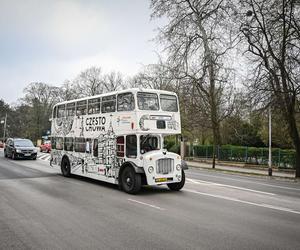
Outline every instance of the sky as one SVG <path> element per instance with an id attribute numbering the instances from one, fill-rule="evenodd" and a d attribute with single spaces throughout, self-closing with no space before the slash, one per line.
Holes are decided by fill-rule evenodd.
<path id="1" fill-rule="evenodd" d="M 151 20 L 150 1 L 146 0 L 16 0 L 0 0 L 0 98 L 9 103 L 15 103 L 23 94 L 23 90 L 30 82 L 43 82 L 58 86 L 68 79 L 72 80 L 83 70 L 92 66 L 102 67 L 104 73 L 114 70 L 119 71 L 125 76 L 131 76 L 135 74 L 145 65 L 157 62 L 158 46 L 153 40 L 157 32 L 157 28 L 162 24 L 160 20 Z"/>

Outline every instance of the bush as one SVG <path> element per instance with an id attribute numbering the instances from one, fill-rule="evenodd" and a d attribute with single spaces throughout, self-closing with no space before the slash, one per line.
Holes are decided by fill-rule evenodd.
<path id="1" fill-rule="evenodd" d="M 269 152 L 268 148 L 247 147 L 243 146 L 225 145 L 216 148 L 216 156 L 218 160 L 227 161 L 243 162 L 252 164 L 263 165 L 268 165 L 268 158 Z M 281 168 L 295 168 L 295 150 L 285 150 L 277 148 L 272 148 L 272 165 Z M 192 150 L 188 150 L 188 152 L 194 152 L 194 157 L 205 158 L 212 158 L 213 154 L 213 145 L 194 145 Z M 186 156 L 192 156 L 191 154 Z"/>

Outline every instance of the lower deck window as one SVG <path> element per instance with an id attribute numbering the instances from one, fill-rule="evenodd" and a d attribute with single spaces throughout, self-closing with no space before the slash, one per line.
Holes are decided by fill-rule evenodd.
<path id="1" fill-rule="evenodd" d="M 75 152 L 85 152 L 86 147 L 85 138 L 75 138 Z"/>
<path id="2" fill-rule="evenodd" d="M 126 138 L 126 157 L 131 158 L 136 158 L 137 156 L 137 136 L 135 135 L 127 135 Z"/>

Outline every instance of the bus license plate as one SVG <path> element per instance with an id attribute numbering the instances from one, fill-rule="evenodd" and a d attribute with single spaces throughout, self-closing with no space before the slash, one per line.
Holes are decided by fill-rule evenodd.
<path id="1" fill-rule="evenodd" d="M 169 179 L 165 178 L 157 178 L 156 177 L 155 182 L 165 182 Z"/>

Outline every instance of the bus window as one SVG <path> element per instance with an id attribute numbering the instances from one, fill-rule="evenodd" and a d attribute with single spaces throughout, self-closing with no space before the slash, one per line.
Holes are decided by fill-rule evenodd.
<path id="1" fill-rule="evenodd" d="M 75 142 L 74 149 L 75 147 L 75 152 L 83 152 L 84 154 L 86 147 L 85 138 L 75 138 Z"/>
<path id="2" fill-rule="evenodd" d="M 95 98 L 93 99 L 89 99 L 88 102 L 88 114 L 96 114 L 100 113 L 100 98 Z"/>
<path id="3" fill-rule="evenodd" d="M 77 116 L 84 115 L 87 113 L 87 100 L 85 100 L 77 102 L 76 114 Z"/>
<path id="4" fill-rule="evenodd" d="M 85 152 L 87 153 L 91 153 L 92 145 L 92 141 L 89 137 L 89 139 L 86 139 L 85 148 Z"/>
<path id="5" fill-rule="evenodd" d="M 124 150 L 125 152 L 124 143 L 124 136 L 121 136 L 117 137 L 117 157 L 124 157 Z"/>
<path id="6" fill-rule="evenodd" d="M 134 97 L 132 93 L 122 93 L 124 94 L 119 94 L 117 97 L 117 111 L 130 111 L 134 110 L 135 105 L 134 104 Z"/>
<path id="7" fill-rule="evenodd" d="M 94 139 L 93 146 L 93 155 L 94 157 L 98 157 L 98 139 Z"/>
<path id="8" fill-rule="evenodd" d="M 71 137 L 66 137 L 64 143 L 64 150 L 67 151 L 73 151 L 73 138 Z"/>
<path id="9" fill-rule="evenodd" d="M 102 113 L 104 113 L 115 112 L 116 106 L 116 96 L 114 95 L 110 95 L 112 96 L 107 96 L 102 98 Z"/>
<path id="10" fill-rule="evenodd" d="M 65 105 L 60 105 L 59 107 L 58 105 L 57 117 L 60 118 L 65 117 Z"/>
<path id="11" fill-rule="evenodd" d="M 55 148 L 58 150 L 63 150 L 63 138 L 61 137 L 57 137 L 56 139 L 56 143 Z"/>
<path id="12" fill-rule="evenodd" d="M 57 113 L 56 115 L 57 110 L 57 106 L 55 106 L 53 110 L 53 112 L 52 117 L 55 118 L 57 117 Z"/>
<path id="13" fill-rule="evenodd" d="M 138 108 L 141 110 L 159 110 L 158 95 L 154 93 L 150 93 L 138 92 L 137 94 Z"/>
<path id="14" fill-rule="evenodd" d="M 66 107 L 67 116 L 74 116 L 75 114 L 75 103 L 68 103 L 67 102 Z"/>
<path id="15" fill-rule="evenodd" d="M 136 158 L 137 156 L 137 136 L 135 135 L 127 135 L 126 138 L 126 157 L 131 158 Z"/>
<path id="16" fill-rule="evenodd" d="M 55 137 L 51 137 L 51 149 L 56 149 L 56 138 Z"/>
<path id="17" fill-rule="evenodd" d="M 153 150 L 158 150 L 160 148 L 159 143 L 159 138 L 156 136 L 148 135 L 142 136 L 144 135 L 140 136 L 140 149 L 142 154 Z"/>
<path id="18" fill-rule="evenodd" d="M 172 95 L 161 94 L 160 97 L 161 109 L 164 111 L 176 112 L 178 111 L 177 98 L 176 96 Z"/>

